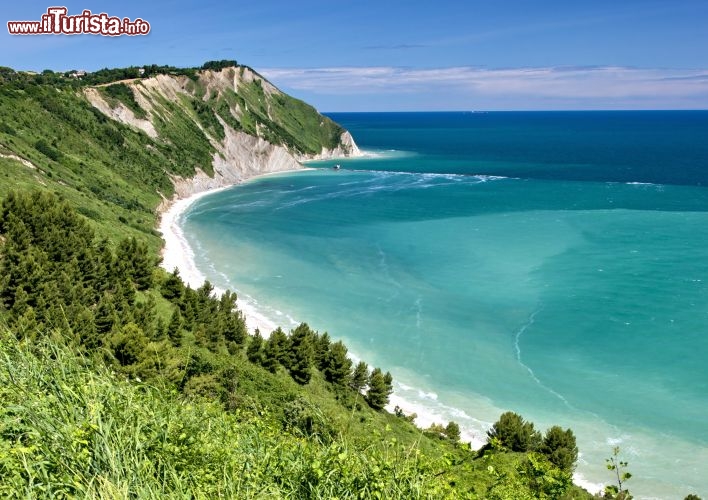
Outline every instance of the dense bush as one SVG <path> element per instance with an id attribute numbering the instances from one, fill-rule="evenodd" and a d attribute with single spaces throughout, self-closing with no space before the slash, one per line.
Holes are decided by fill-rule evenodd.
<path id="1" fill-rule="evenodd" d="M 230 67 L 234 67 L 238 66 L 236 60 L 217 60 L 219 61 L 213 60 L 215 61 L 208 61 L 203 64 L 201 68 L 203 70 L 220 70 L 224 68 Z"/>

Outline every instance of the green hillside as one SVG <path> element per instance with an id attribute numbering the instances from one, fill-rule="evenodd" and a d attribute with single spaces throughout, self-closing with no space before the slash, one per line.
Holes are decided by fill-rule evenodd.
<path id="1" fill-rule="evenodd" d="M 242 131 L 283 146 L 293 154 L 312 154 L 339 144 L 342 129 L 307 105 L 284 95 L 248 68 L 221 61 L 200 70 L 159 67 L 106 70 L 79 79 L 59 74 L 26 75 L 5 68 L 0 73 L 0 398 L 0 497 L 19 498 L 586 498 L 590 495 L 570 484 L 577 451 L 572 433 L 555 427 L 543 435 L 512 414 L 501 417 L 485 450 L 477 454 L 461 443 L 454 422 L 421 431 L 409 416 L 384 412 L 393 381 L 385 369 L 352 364 L 341 342 L 304 324 L 290 331 L 249 337 L 231 292 L 216 298 L 209 282 L 196 290 L 185 286 L 179 276 L 157 268 L 161 241 L 156 230 L 158 203 L 173 194 L 172 176 L 190 177 L 200 170 L 210 173 L 226 136 Z M 111 119 L 90 102 L 96 92 L 124 119 Z"/>
<path id="2" fill-rule="evenodd" d="M 128 83 L 110 83 L 112 78 L 121 81 L 138 74 L 137 68 L 125 70 L 104 70 L 81 80 L 55 73 L 32 75 L 0 67 L 0 177 L 0 195 L 19 187 L 44 187 L 71 201 L 72 205 L 101 228 L 101 232 L 115 242 L 123 235 L 144 238 L 154 251 L 161 245 L 155 230 L 155 208 L 163 197 L 170 198 L 174 192 L 171 176 L 190 177 L 199 169 L 213 176 L 213 158 L 223 153 L 219 143 L 224 139 L 226 127 L 260 137 L 274 144 L 286 146 L 293 155 L 320 153 L 322 149 L 339 145 L 343 129 L 308 105 L 284 94 L 244 66 L 231 66 L 213 70 L 184 70 L 162 67 L 144 73 L 142 78 L 128 79 Z M 94 95 L 94 90 L 113 108 L 125 107 L 137 117 L 152 125 L 159 135 L 152 137 L 139 128 L 108 117 L 92 105 L 87 95 Z M 146 109 L 139 105 L 136 98 L 146 103 Z"/>

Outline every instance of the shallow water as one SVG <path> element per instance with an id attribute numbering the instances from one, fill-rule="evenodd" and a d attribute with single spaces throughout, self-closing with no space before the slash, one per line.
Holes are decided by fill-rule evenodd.
<path id="1" fill-rule="evenodd" d="M 440 421 L 453 419 L 478 439 L 503 410 L 515 410 L 544 428 L 555 423 L 575 429 L 582 455 L 577 472 L 591 482 L 610 481 L 603 461 L 619 443 L 634 475 L 629 485 L 634 494 L 663 498 L 708 492 L 708 481 L 700 472 L 708 461 L 708 366 L 708 191 L 703 186 L 708 180 L 708 113 L 629 113 L 339 114 L 332 117 L 351 131 L 362 148 L 375 153 L 363 159 L 339 161 L 343 170 L 331 171 L 332 161 L 316 164 L 321 170 L 259 179 L 200 200 L 185 214 L 182 224 L 197 255 L 197 265 L 214 284 L 237 289 L 241 297 L 257 301 L 260 311 L 286 327 L 300 319 L 343 340 L 357 356 L 391 371 L 397 381 L 396 394 Z"/>

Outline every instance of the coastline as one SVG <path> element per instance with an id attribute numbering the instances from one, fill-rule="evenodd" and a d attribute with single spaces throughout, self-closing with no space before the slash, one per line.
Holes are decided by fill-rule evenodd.
<path id="1" fill-rule="evenodd" d="M 189 244 L 180 225 L 183 216 L 192 205 L 203 197 L 232 188 L 246 182 L 271 175 L 316 170 L 308 167 L 270 172 L 247 177 L 236 183 L 204 190 L 184 197 L 177 194 L 170 200 L 162 205 L 159 210 L 161 216 L 158 228 L 165 242 L 162 252 L 162 261 L 160 266 L 168 272 L 178 269 L 182 280 L 188 285 L 194 288 L 200 287 L 207 278 L 196 266 L 194 251 Z M 392 414 L 398 405 L 406 414 L 417 414 L 416 425 L 422 429 L 428 428 L 434 423 L 446 423 L 445 417 L 433 409 L 422 404 L 410 401 L 401 396 L 400 391 L 394 390 L 386 410 Z M 252 336 L 257 328 L 265 338 L 278 326 L 289 327 L 277 323 L 260 312 L 257 306 L 245 299 L 237 291 L 237 308 L 243 313 L 248 331 Z M 463 442 L 469 442 L 474 450 L 482 447 L 485 443 L 479 436 L 479 432 L 474 432 L 470 429 L 462 429 L 461 437 Z M 214 293 L 222 294 L 225 290 L 215 286 Z M 350 356 L 355 362 L 360 359 L 351 352 Z"/>
<path id="2" fill-rule="evenodd" d="M 189 244 L 180 225 L 183 216 L 192 205 L 203 197 L 226 190 L 252 180 L 277 174 L 292 173 L 315 170 L 314 168 L 303 167 L 299 168 L 265 173 L 247 177 L 236 183 L 208 189 L 184 196 L 176 193 L 173 198 L 165 202 L 159 207 L 160 219 L 158 227 L 165 244 L 161 252 L 162 260 L 160 266 L 168 272 L 178 269 L 182 280 L 188 285 L 194 288 L 200 287 L 207 278 L 196 266 L 194 251 Z M 416 425 L 422 429 L 428 428 L 434 423 L 446 424 L 444 417 L 430 408 L 403 398 L 398 391 L 394 391 L 386 408 L 392 414 L 397 405 L 407 414 L 417 413 Z M 257 307 L 237 293 L 237 308 L 243 313 L 248 331 L 252 336 L 257 328 L 265 338 L 280 325 L 259 311 Z M 462 428 L 462 441 L 471 443 L 473 449 L 479 448 L 485 444 L 476 433 Z M 220 294 L 226 291 L 216 286 L 213 293 Z M 350 354 L 354 361 L 359 361 L 358 356 Z"/>
<path id="3" fill-rule="evenodd" d="M 168 200 L 158 207 L 160 217 L 158 228 L 165 243 L 161 251 L 162 261 L 159 265 L 168 272 L 172 272 L 177 268 L 182 279 L 186 284 L 195 289 L 201 286 L 207 278 L 197 267 L 194 258 L 194 252 L 187 240 L 180 226 L 181 218 L 191 206 L 200 199 L 206 196 L 229 189 L 242 183 L 264 177 L 280 174 L 310 171 L 316 169 L 305 167 L 297 168 L 259 174 L 246 177 L 235 183 L 208 189 L 183 197 L 176 193 L 172 199 Z M 243 313 L 248 331 L 252 335 L 258 328 L 265 337 L 278 325 L 259 312 L 254 306 L 238 296 L 237 301 L 237 307 Z M 215 286 L 214 293 L 222 294 L 225 290 Z"/>
<path id="4" fill-rule="evenodd" d="M 184 283 L 194 288 L 200 287 L 207 278 L 196 266 L 194 250 L 190 246 L 180 225 L 183 216 L 192 205 L 203 197 L 222 191 L 255 179 L 274 175 L 316 170 L 316 169 L 302 166 L 297 168 L 259 174 L 246 177 L 237 182 L 218 187 L 210 188 L 183 197 L 176 193 L 172 199 L 166 201 L 159 207 L 160 219 L 158 227 L 165 243 L 161 253 L 162 259 L 160 266 L 170 273 L 177 268 Z M 407 415 L 416 414 L 415 425 L 424 430 L 435 423 L 446 425 L 447 419 L 434 408 L 422 402 L 408 400 L 402 394 L 407 386 L 394 382 L 394 386 L 401 385 L 400 389 L 395 387 L 385 411 L 393 414 L 397 406 Z M 274 321 L 259 311 L 257 305 L 247 300 L 237 293 L 237 307 L 243 314 L 249 334 L 253 335 L 257 328 L 265 338 L 279 326 L 288 328 Z M 470 443 L 472 450 L 481 448 L 486 442 L 477 430 L 462 427 L 461 442 Z M 592 493 L 600 492 L 603 485 L 588 480 L 576 471 L 572 481 Z M 214 293 L 222 294 L 225 290 L 215 286 Z M 355 362 L 359 360 L 355 353 L 349 352 L 350 356 Z"/>

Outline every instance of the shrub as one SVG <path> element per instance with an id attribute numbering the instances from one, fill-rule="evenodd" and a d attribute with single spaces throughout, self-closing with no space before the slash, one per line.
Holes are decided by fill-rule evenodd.
<path id="1" fill-rule="evenodd" d="M 35 149 L 52 160 L 57 162 L 61 157 L 61 153 L 42 139 L 39 139 L 35 144 Z"/>

